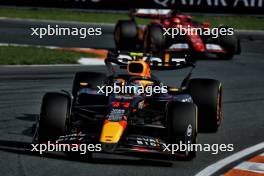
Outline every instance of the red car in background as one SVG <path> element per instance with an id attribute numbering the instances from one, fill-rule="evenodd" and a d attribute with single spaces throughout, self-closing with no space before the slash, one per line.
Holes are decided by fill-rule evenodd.
<path id="1" fill-rule="evenodd" d="M 240 54 L 241 51 L 240 46 L 240 41 L 234 33 L 234 29 L 226 26 L 222 26 L 211 28 L 209 23 L 194 21 L 191 16 L 179 14 L 178 12 L 171 10 L 140 9 L 130 14 L 131 20 L 119 20 L 115 26 L 114 37 L 117 50 L 134 51 L 142 50 L 149 52 L 164 52 L 169 53 L 180 52 L 189 53 L 201 58 L 210 58 L 215 57 L 219 59 L 232 59 L 235 54 Z M 137 24 L 135 17 L 152 19 L 149 24 L 145 26 Z"/>

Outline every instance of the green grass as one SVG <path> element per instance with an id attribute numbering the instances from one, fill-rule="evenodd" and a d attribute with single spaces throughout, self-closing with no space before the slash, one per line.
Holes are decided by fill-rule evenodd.
<path id="1" fill-rule="evenodd" d="M 82 57 L 95 57 L 98 55 L 94 54 L 78 53 L 79 52 L 67 51 L 57 50 L 42 48 L 30 47 L 4 46 L 0 46 L 0 65 L 22 65 L 43 64 L 77 64 L 78 59 Z"/>
<path id="2" fill-rule="evenodd" d="M 214 27 L 221 25 L 224 25 L 235 28 L 236 29 L 243 29 L 260 30 L 264 30 L 264 17 L 260 17 L 242 16 L 195 16 L 194 19 L 200 21 L 206 22 L 210 22 Z"/>
<path id="3" fill-rule="evenodd" d="M 44 9 L 25 9 L 5 8 L 0 8 L 0 16 L 2 17 L 21 18 L 42 19 L 50 20 L 71 21 L 87 22 L 106 23 L 114 23 L 120 19 L 129 19 L 128 15 L 124 14 L 122 14 L 94 13 L 81 12 L 73 11 L 68 11 L 57 9 L 52 9 L 48 10 Z"/>
<path id="4" fill-rule="evenodd" d="M 121 19 L 129 19 L 128 15 L 124 13 L 112 13 L 80 12 L 67 10 L 57 9 L 48 9 L 50 10 L 42 9 L 27 9 L 5 8 L 0 8 L 0 17 L 20 18 L 41 19 L 49 20 L 70 21 L 88 22 L 99 23 L 115 23 Z M 217 26 L 222 24 L 239 29 L 245 29 L 264 30 L 264 17 L 237 16 L 204 16 L 201 15 L 193 17 L 197 20 L 211 22 L 213 26 Z M 149 20 L 143 19 L 137 19 L 139 24 L 147 24 Z"/>

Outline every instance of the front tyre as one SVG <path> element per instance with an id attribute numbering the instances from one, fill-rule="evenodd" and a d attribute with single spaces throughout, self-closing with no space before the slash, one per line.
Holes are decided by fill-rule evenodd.
<path id="1" fill-rule="evenodd" d="M 68 129 L 70 120 L 70 112 L 71 100 L 69 96 L 63 93 L 49 92 L 44 95 L 42 102 L 40 117 L 39 121 L 38 134 L 38 138 L 39 142 L 45 142 L 55 140 L 60 136 L 67 134 Z"/>
<path id="2" fill-rule="evenodd" d="M 185 146 L 193 144 L 196 144 L 197 128 L 197 110 L 196 105 L 192 103 L 176 102 L 171 102 L 168 104 L 167 111 L 167 127 L 169 136 L 168 141 L 169 144 L 176 144 L 180 147 L 181 144 L 185 144 Z M 196 156 L 196 152 L 195 150 L 191 150 L 189 151 L 186 147 L 186 151 L 177 151 L 177 154 L 187 160 L 191 160 Z"/>

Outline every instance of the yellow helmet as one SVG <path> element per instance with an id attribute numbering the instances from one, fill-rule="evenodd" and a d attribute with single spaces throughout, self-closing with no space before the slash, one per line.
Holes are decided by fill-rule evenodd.
<path id="1" fill-rule="evenodd" d="M 151 78 L 151 73 L 149 65 L 144 61 L 142 60 L 139 60 L 135 61 L 131 61 L 128 63 L 127 70 L 129 75 L 143 77 L 147 78 Z M 137 83 L 143 85 L 144 87 L 148 85 L 152 85 L 153 83 L 152 81 L 144 80 L 138 80 Z"/>
<path id="2" fill-rule="evenodd" d="M 137 61 L 131 61 L 128 63 L 127 70 L 129 75 L 136 76 L 149 77 L 149 78 L 151 77 L 151 73 L 149 65 L 144 61 L 143 60 L 139 60 Z"/>

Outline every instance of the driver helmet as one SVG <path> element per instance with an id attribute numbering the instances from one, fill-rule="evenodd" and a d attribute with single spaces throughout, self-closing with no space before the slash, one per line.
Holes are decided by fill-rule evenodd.
<path id="1" fill-rule="evenodd" d="M 142 77 L 147 78 L 151 78 L 151 73 L 149 65 L 144 61 L 140 60 L 136 61 L 131 61 L 128 63 L 127 70 L 129 75 L 134 76 Z M 153 83 L 152 81 L 144 80 L 135 80 L 134 84 L 143 85 L 141 86 L 146 87 L 148 85 L 152 85 Z"/>

